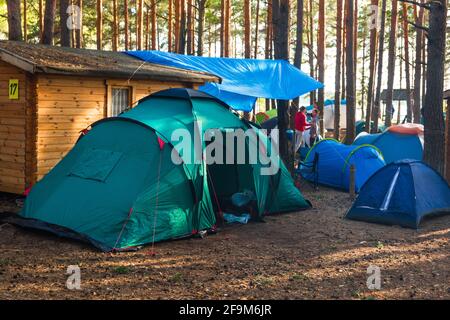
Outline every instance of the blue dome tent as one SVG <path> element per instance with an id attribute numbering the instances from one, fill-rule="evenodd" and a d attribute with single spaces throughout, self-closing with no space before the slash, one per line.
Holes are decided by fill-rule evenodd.
<path id="1" fill-rule="evenodd" d="M 333 139 L 323 139 L 316 143 L 310 150 L 300 168 L 301 173 L 304 178 L 310 181 L 314 181 L 315 175 L 307 170 L 302 171 L 302 167 L 307 168 L 311 165 L 318 153 L 318 162 L 317 166 L 318 174 L 318 183 L 340 189 L 349 190 L 350 171 L 350 167 L 353 163 L 356 169 L 355 182 L 355 190 L 358 192 L 362 186 L 370 176 L 385 165 L 382 154 L 377 148 L 371 145 L 362 145 L 358 146 L 350 145 L 345 145 Z"/>
<path id="2" fill-rule="evenodd" d="M 430 215 L 440 213 L 450 212 L 450 189 L 446 181 L 433 169 L 420 161 L 407 159 L 389 164 L 377 172 L 365 183 L 353 205 L 346 215 L 346 218 L 351 219 L 377 223 L 402 226 L 412 228 L 417 228 L 424 217 Z"/>
<path id="3" fill-rule="evenodd" d="M 353 144 L 356 145 L 370 144 L 375 146 L 380 149 L 386 162 L 389 163 L 405 159 L 409 159 L 422 160 L 423 154 L 423 136 L 420 132 L 420 130 L 414 129 L 411 130 L 411 126 L 398 125 L 400 126 L 392 126 L 382 133 L 372 134 L 362 133 L 356 138 Z"/>

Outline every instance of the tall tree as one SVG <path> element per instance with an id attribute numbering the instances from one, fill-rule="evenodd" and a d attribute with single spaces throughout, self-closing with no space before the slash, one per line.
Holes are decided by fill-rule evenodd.
<path id="1" fill-rule="evenodd" d="M 129 13 L 128 0 L 124 0 L 123 9 L 124 7 L 124 28 L 125 44 L 124 42 L 125 47 L 125 51 L 126 51 L 130 50 L 129 35 Z"/>
<path id="2" fill-rule="evenodd" d="M 21 41 L 22 39 L 21 16 L 21 9 L 20 0 L 8 0 L 7 2 L 8 20 L 8 39 L 11 40 Z"/>
<path id="3" fill-rule="evenodd" d="M 168 52 L 172 52 L 173 50 L 172 40 L 173 32 L 173 23 L 172 19 L 173 15 L 173 0 L 168 0 L 168 22 L 167 20 L 168 28 L 167 40 L 168 42 Z"/>
<path id="4" fill-rule="evenodd" d="M 77 23 L 77 27 L 75 30 L 75 46 L 78 48 L 82 48 L 83 46 L 83 0 L 78 0 L 78 6 L 79 10 L 76 18 L 78 19 Z"/>
<path id="5" fill-rule="evenodd" d="M 96 26 L 97 44 L 97 50 L 102 50 L 103 46 L 102 44 L 103 40 L 103 0 L 97 0 L 96 5 L 97 3 L 97 8 L 96 6 L 97 12 Z"/>
<path id="6" fill-rule="evenodd" d="M 386 99 L 385 124 L 387 127 L 391 126 L 392 121 L 393 107 L 393 90 L 394 82 L 396 53 L 397 25 L 397 0 L 392 0 L 391 16 L 390 29 L 389 42 L 388 65 L 388 77 Z"/>
<path id="7" fill-rule="evenodd" d="M 251 9 L 250 0 L 244 0 L 244 57 L 247 58 L 251 58 Z"/>
<path id="8" fill-rule="evenodd" d="M 192 32 L 194 20 L 192 0 L 187 0 L 187 4 L 186 10 L 187 14 L 186 21 L 186 45 L 187 53 L 188 55 L 192 55 L 194 53 L 193 48 L 193 43 L 194 41 Z"/>
<path id="9" fill-rule="evenodd" d="M 113 32 L 112 37 L 112 49 L 113 51 L 117 51 L 118 49 L 118 23 L 117 0 L 113 0 L 113 15 L 112 28 Z"/>
<path id="10" fill-rule="evenodd" d="M 318 80 L 324 84 L 325 78 L 325 0 L 319 0 L 318 35 L 318 55 L 317 59 L 318 69 Z M 318 89 L 318 101 L 317 101 L 320 114 L 323 114 L 324 106 L 324 88 Z M 323 117 L 321 117 L 320 124 L 320 131 L 323 136 Z"/>
<path id="11" fill-rule="evenodd" d="M 308 48 L 308 52 L 310 71 L 310 76 L 315 79 L 314 48 L 314 32 L 313 7 L 313 0 L 309 0 L 309 4 L 308 9 L 309 9 L 308 16 Z M 310 91 L 310 103 L 311 105 L 315 102 L 316 98 L 316 91 L 312 91 L 311 93 Z"/>
<path id="12" fill-rule="evenodd" d="M 342 36 L 343 32 L 342 28 L 343 8 L 343 0 L 337 0 L 337 5 L 336 28 L 336 54 L 335 77 L 335 94 L 334 117 L 334 138 L 338 141 L 340 138 L 340 122 L 341 88 L 341 66 Z"/>
<path id="13" fill-rule="evenodd" d="M 28 39 L 28 35 L 27 26 L 28 26 L 27 21 L 28 23 L 27 16 L 27 0 L 23 0 L 23 21 L 24 19 L 23 28 L 23 39 L 26 43 Z"/>
<path id="14" fill-rule="evenodd" d="M 137 27 L 136 25 L 137 37 L 136 35 L 137 43 L 137 50 L 143 50 L 144 35 L 143 34 L 144 24 L 143 26 L 144 14 L 144 0 L 137 0 L 136 5 L 137 5 L 136 12 L 137 12 L 136 17 Z"/>
<path id="15" fill-rule="evenodd" d="M 203 40 L 204 26 L 205 16 L 206 4 L 206 0 L 197 0 L 198 13 L 197 30 L 197 55 L 202 57 L 203 53 Z"/>
<path id="16" fill-rule="evenodd" d="M 230 41 L 231 35 L 230 29 L 231 31 L 231 1 L 229 0 L 221 0 L 222 11 L 221 18 L 221 42 L 220 40 L 221 48 L 221 56 L 224 57 L 229 57 L 230 55 L 231 45 Z"/>
<path id="17" fill-rule="evenodd" d="M 174 28 L 175 26 L 174 35 L 174 50 L 175 52 L 179 52 L 179 47 L 180 39 L 179 41 L 180 35 L 180 31 L 181 11 L 181 1 L 175 0 L 174 1 L 174 5 L 175 15 L 174 17 L 175 21 Z"/>
<path id="18" fill-rule="evenodd" d="M 346 15 L 345 19 L 346 25 L 346 63 L 346 98 L 347 102 L 346 115 L 346 133 L 345 144 L 351 144 L 355 137 L 356 132 L 355 127 L 355 98 L 356 94 L 355 85 L 355 79 L 353 55 L 354 53 L 354 16 L 354 0 L 346 0 Z"/>
<path id="19" fill-rule="evenodd" d="M 272 11 L 272 0 L 268 0 L 267 3 L 267 12 L 266 25 L 265 46 L 265 58 L 267 59 L 271 59 L 272 57 L 272 39 L 273 32 Z"/>
<path id="20" fill-rule="evenodd" d="M 303 50 L 303 35 L 304 25 L 303 21 L 304 1 L 302 0 L 297 0 L 297 8 L 296 15 L 297 19 L 296 26 L 296 38 L 295 47 L 294 64 L 297 68 L 301 69 Z"/>
<path id="21" fill-rule="evenodd" d="M 70 4 L 70 0 L 60 0 L 60 40 L 61 46 L 66 47 L 71 47 L 71 31 L 68 27 L 67 23 L 69 18 L 71 18 L 71 15 L 69 15 L 68 10 Z"/>
<path id="22" fill-rule="evenodd" d="M 445 60 L 446 18 L 447 20 L 447 0 L 435 0 L 427 4 L 429 11 L 429 33 L 428 31 L 426 89 L 424 109 L 424 161 L 439 172 L 439 173 L 444 176 L 445 153 L 445 140 L 443 110 L 443 100 Z"/>
<path id="23" fill-rule="evenodd" d="M 156 8 L 157 5 L 155 0 L 151 0 L 150 4 L 151 26 L 151 50 L 156 50 L 157 48 L 157 6 Z"/>
<path id="24" fill-rule="evenodd" d="M 378 132 L 378 125 L 380 114 L 381 90 L 382 84 L 383 62 L 384 44 L 385 34 L 386 16 L 386 12 L 387 0 L 381 0 L 382 2 L 381 12 L 380 27 L 378 49 L 378 59 L 377 80 L 375 98 L 372 113 L 372 119 L 374 123 L 373 127 L 372 132 Z"/>
<path id="25" fill-rule="evenodd" d="M 51 45 L 53 44 L 54 32 L 54 26 L 56 7 L 56 0 L 46 0 L 45 4 L 44 25 L 44 29 L 42 41 L 43 44 Z"/>
<path id="26" fill-rule="evenodd" d="M 181 0 L 179 6 L 180 13 L 179 17 L 180 19 L 179 30 L 179 34 L 178 53 L 184 54 L 186 50 L 186 0 Z"/>
<path id="27" fill-rule="evenodd" d="M 410 77 L 410 70 L 409 47 L 409 41 L 408 18 L 408 10 L 407 5 L 404 1 L 402 4 L 403 24 L 404 52 L 405 67 L 406 89 L 405 87 L 407 98 L 407 122 L 410 123 L 412 122 L 411 88 Z M 400 110 L 398 110 L 398 115 L 400 115 Z"/>
<path id="28" fill-rule="evenodd" d="M 373 9 L 377 11 L 373 12 L 372 18 L 374 19 L 370 25 L 371 28 L 370 33 L 370 45 L 369 54 L 370 58 L 369 73 L 369 77 L 367 91 L 367 104 L 366 115 L 365 128 L 366 132 L 370 132 L 371 116 L 372 114 L 374 89 L 376 62 L 377 39 L 378 37 L 377 33 L 378 21 L 378 0 L 371 0 L 371 4 Z"/>
<path id="29" fill-rule="evenodd" d="M 260 6 L 260 0 L 257 0 L 256 6 L 255 23 L 255 28 L 254 53 L 254 58 L 257 59 L 258 57 L 258 46 L 259 28 L 259 24 Z"/>
<path id="30" fill-rule="evenodd" d="M 274 53 L 276 59 L 289 60 L 289 38 L 290 16 L 289 14 L 290 10 L 290 0 L 272 0 L 272 13 L 274 33 Z M 286 131 L 288 125 L 287 112 L 289 102 L 285 100 L 277 100 L 277 107 L 278 125 L 279 133 L 279 152 L 281 157 L 289 167 L 291 166 Z"/>
<path id="31" fill-rule="evenodd" d="M 43 15 L 44 7 L 43 0 L 39 0 L 38 7 L 38 11 L 39 29 L 39 38 L 41 43 L 42 43 L 43 33 Z"/>
<path id="32" fill-rule="evenodd" d="M 422 89 L 421 85 L 422 69 L 422 62 L 424 61 L 422 55 L 422 50 L 424 46 L 424 41 L 423 30 L 420 28 L 416 28 L 415 49 L 415 55 L 414 78 L 413 105 L 413 119 L 414 123 L 420 123 L 421 113 L 420 114 L 421 104 L 421 97 Z M 424 11 L 424 7 L 419 7 L 419 10 L 417 10 L 417 6 L 418 5 L 414 6 L 415 20 L 415 24 L 419 26 L 423 25 Z M 420 3 L 423 4 L 423 0 L 420 0 Z M 422 75 L 425 77 L 425 74 Z"/>

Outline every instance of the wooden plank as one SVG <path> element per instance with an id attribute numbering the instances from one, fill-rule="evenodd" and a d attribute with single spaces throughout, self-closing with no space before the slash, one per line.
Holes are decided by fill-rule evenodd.
<path id="1" fill-rule="evenodd" d="M 77 116 L 55 115 L 40 115 L 39 113 L 38 118 L 38 127 L 42 127 L 40 126 L 45 123 L 51 124 L 56 123 L 54 124 L 73 123 L 86 123 L 90 124 L 102 118 L 97 114 L 95 115 L 89 115 L 85 116 L 83 115 Z"/>
<path id="2" fill-rule="evenodd" d="M 24 156 L 9 155 L 7 154 L 0 153 L 0 161 L 3 161 L 17 163 L 23 164 L 25 163 L 25 159 Z"/>
<path id="3" fill-rule="evenodd" d="M 57 123 L 59 122 L 53 123 L 39 123 L 38 126 L 38 130 L 77 130 L 82 131 L 80 130 L 84 129 L 90 125 L 92 123 L 89 121 L 84 121 L 86 122 L 68 123 Z"/>
<path id="4" fill-rule="evenodd" d="M 25 174 L 23 169 L 16 169 L 4 168 L 0 167 L 0 176 L 20 177 L 24 177 Z"/>
<path id="5" fill-rule="evenodd" d="M 65 144 L 74 143 L 77 141 L 78 137 L 79 136 L 70 136 L 72 137 L 67 137 L 63 139 L 60 137 L 53 137 L 55 138 L 48 137 L 42 138 L 38 137 L 38 142 L 37 140 L 38 145 L 50 145 L 61 144 L 61 143 Z"/>
<path id="6" fill-rule="evenodd" d="M 103 117 L 103 108 L 98 107 L 86 108 L 69 108 L 71 107 L 63 108 L 44 108 L 40 107 L 37 112 L 39 116 L 61 115 L 70 116 L 99 116 Z"/>
<path id="7" fill-rule="evenodd" d="M 72 149 L 74 145 L 74 143 L 70 144 L 38 144 L 37 148 L 38 152 L 38 153 L 51 152 L 55 152 L 66 153 Z"/>
<path id="8" fill-rule="evenodd" d="M 105 96 L 102 94 L 79 95 L 70 93 L 64 93 L 54 94 L 50 93 L 42 92 L 39 91 L 38 96 L 39 106 L 41 101 L 61 101 L 82 102 L 101 103 L 105 101 Z M 1 103 L 1 98 L 0 101 Z"/>
<path id="9" fill-rule="evenodd" d="M 24 170 L 25 168 L 23 163 L 19 163 L 15 162 L 5 161 L 0 159 L 0 167 L 4 169 L 11 169 L 20 170 Z"/>
<path id="10" fill-rule="evenodd" d="M 38 109 L 45 108 L 56 108 L 60 109 L 69 108 L 83 108 L 92 109 L 94 109 L 92 108 L 104 110 L 103 109 L 105 105 L 105 101 L 106 100 L 102 99 L 101 100 L 93 101 L 61 101 L 51 100 L 45 101 L 39 100 L 38 105 Z"/>
<path id="11" fill-rule="evenodd" d="M 16 148 L 25 148 L 25 142 L 23 141 L 8 140 L 3 138 L 4 137 L 0 137 L 0 150 L 5 147 Z"/>
<path id="12" fill-rule="evenodd" d="M 3 134 L 14 133 L 12 134 L 23 133 L 24 135 L 25 131 L 25 126 L 15 126 L 11 125 L 5 126 L 7 125 L 4 125 L 0 126 L 0 133 Z"/>
<path id="13" fill-rule="evenodd" d="M 3 117 L 0 113 L 0 126 L 10 126 L 8 125 L 17 126 L 21 126 L 25 125 L 25 119 L 23 118 L 19 118 L 7 117 L 9 118 Z"/>
<path id="14" fill-rule="evenodd" d="M 25 134 L 23 133 L 15 133 L 5 132 L 1 132 L 1 127 L 0 130 L 0 135 L 3 139 L 10 140 L 25 141 Z"/>
<path id="15" fill-rule="evenodd" d="M 0 184 L 11 184 L 17 186 L 24 185 L 25 181 L 25 178 L 23 177 L 13 177 L 0 175 Z"/>
<path id="16" fill-rule="evenodd" d="M 104 95 L 105 93 L 105 87 L 100 88 L 90 87 L 85 87 L 77 86 L 72 86 L 40 86 L 39 89 L 39 93 L 52 94 L 61 94 L 68 93 L 80 95 Z"/>
<path id="17" fill-rule="evenodd" d="M 91 77 L 84 77 L 62 76 L 58 76 L 38 75 L 38 87 L 47 86 L 64 86 L 71 87 L 75 86 L 84 87 L 97 88 L 101 88 L 105 89 L 105 79 L 94 79 Z"/>
<path id="18" fill-rule="evenodd" d="M 25 150 L 24 148 L 10 147 L 1 147 L 0 151 L 2 154 L 9 155 L 20 156 L 24 156 L 25 154 Z"/>
<path id="19" fill-rule="evenodd" d="M 22 194 L 24 191 L 23 185 L 4 184 L 0 183 L 0 192 L 4 192 L 16 194 Z"/>

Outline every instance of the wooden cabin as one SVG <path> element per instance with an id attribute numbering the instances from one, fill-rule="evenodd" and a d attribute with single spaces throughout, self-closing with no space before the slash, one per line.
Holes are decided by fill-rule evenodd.
<path id="1" fill-rule="evenodd" d="M 59 162 L 72 147 L 82 131 L 92 123 L 104 117 L 115 116 L 143 97 L 160 90 L 176 87 L 196 88 L 206 82 L 219 82 L 219 78 L 213 75 L 146 63 L 123 53 L 27 44 L 22 42 L 0 41 L 0 192 L 20 193 L 40 179 Z"/>

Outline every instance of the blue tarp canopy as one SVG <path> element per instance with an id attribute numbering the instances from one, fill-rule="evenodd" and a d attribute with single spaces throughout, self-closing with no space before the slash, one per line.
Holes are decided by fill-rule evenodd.
<path id="1" fill-rule="evenodd" d="M 236 110 L 251 111 L 257 98 L 279 99 L 290 100 L 317 89 L 322 88 L 323 84 L 317 81 L 286 61 L 282 60 L 269 60 L 247 59 L 204 57 L 186 55 L 156 51 L 127 51 L 126 53 L 140 59 L 151 63 L 180 68 L 189 70 L 207 72 L 218 76 L 222 79 L 222 83 L 208 83 L 198 89 L 212 95 L 225 102 Z"/>

